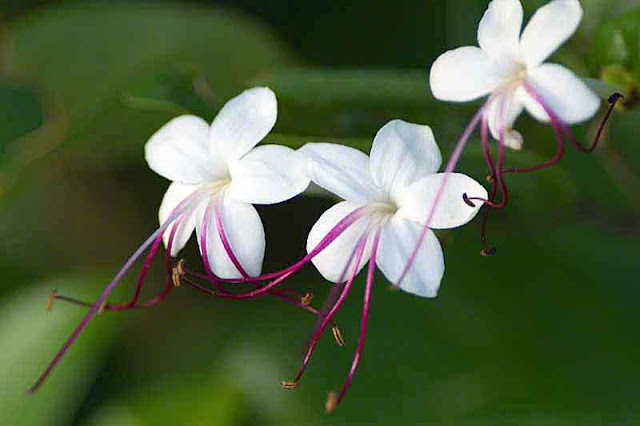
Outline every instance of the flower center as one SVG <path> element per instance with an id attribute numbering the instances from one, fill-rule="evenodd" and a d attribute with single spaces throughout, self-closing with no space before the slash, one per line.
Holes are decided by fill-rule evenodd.
<path id="1" fill-rule="evenodd" d="M 379 201 L 369 204 L 367 207 L 374 221 L 380 224 L 384 223 L 394 215 L 395 215 L 398 210 L 398 207 L 396 203 L 392 201 Z"/>
<path id="2" fill-rule="evenodd" d="M 504 68 L 505 82 L 502 88 L 508 90 L 513 89 L 517 86 L 521 85 L 525 79 L 527 75 L 527 67 L 525 63 L 517 58 L 511 58 L 504 64 Z"/>
<path id="3" fill-rule="evenodd" d="M 206 188 L 208 193 L 212 196 L 216 196 L 216 195 L 220 194 L 226 190 L 231 183 L 231 178 L 229 175 L 228 177 L 224 177 L 216 180 L 208 184 Z"/>

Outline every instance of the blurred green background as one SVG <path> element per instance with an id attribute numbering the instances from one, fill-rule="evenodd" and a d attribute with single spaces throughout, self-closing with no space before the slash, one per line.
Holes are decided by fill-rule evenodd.
<path id="1" fill-rule="evenodd" d="M 145 2 L 21 0 L 0 4 L 0 425 L 640 425 L 640 346 L 638 342 L 640 254 L 640 111 L 633 100 L 640 92 L 640 2 L 627 0 L 582 0 L 586 16 L 577 36 L 554 57 L 584 76 L 616 84 L 628 96 L 626 107 L 616 112 L 601 148 L 593 156 L 570 151 L 560 165 L 546 172 L 509 177 L 512 205 L 490 219 L 489 239 L 499 250 L 494 258 L 479 257 L 479 220 L 459 230 L 440 234 L 448 266 L 439 297 L 429 301 L 391 290 L 378 275 L 364 356 L 352 387 L 342 405 L 331 416 L 322 412 L 327 390 L 338 390 L 347 374 L 358 333 L 363 283 L 360 279 L 337 318 L 348 345 L 341 348 L 325 335 L 301 385 L 294 391 L 281 391 L 279 381 L 293 378 L 314 317 L 276 300 L 233 302 L 208 298 L 182 287 L 158 307 L 144 311 L 109 313 L 95 319 L 42 390 L 29 398 L 25 392 L 85 312 L 82 308 L 57 303 L 50 314 L 43 309 L 50 291 L 94 299 L 125 258 L 156 227 L 157 209 L 168 183 L 145 167 L 142 147 L 150 135 L 171 117 L 190 111 L 211 120 L 224 101 L 250 86 L 266 83 L 278 93 L 279 121 L 267 141 L 296 147 L 307 141 L 344 142 L 368 151 L 374 132 L 393 117 L 431 125 L 446 156 L 478 105 L 444 104 L 430 98 L 427 78 L 430 64 L 443 50 L 475 42 L 476 26 L 487 0 L 304 1 L 264 0 Z M 268 242 L 265 271 L 281 267 L 302 255 L 307 231 L 332 200 L 316 195 L 261 209 Z M 518 125 L 525 137 L 525 151 L 509 154 L 509 165 L 532 165 L 553 154 L 555 145 L 550 129 L 523 116 Z M 309 267 L 288 285 L 315 293 L 318 307 L 330 287 Z M 487 173 L 474 141 L 465 154 L 461 168 L 481 181 Z M 164 285 L 163 265 L 158 261 L 145 294 L 154 295 Z M 132 292 L 134 273 L 109 300 L 124 301 Z M 597 119 L 575 130 L 584 139 L 592 138 Z M 200 267 L 193 242 L 184 253 L 190 267 Z M 545 1 L 524 1 L 527 15 Z"/>

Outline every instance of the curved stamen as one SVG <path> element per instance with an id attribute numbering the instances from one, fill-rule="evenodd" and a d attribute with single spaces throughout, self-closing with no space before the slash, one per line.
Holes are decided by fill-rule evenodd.
<path id="1" fill-rule="evenodd" d="M 244 279 L 248 280 L 251 278 L 241 264 L 231 247 L 225 232 L 222 220 L 222 215 L 221 211 L 220 206 L 223 200 L 219 200 L 221 201 L 215 204 L 215 213 L 214 218 L 221 242 L 224 248 L 227 255 L 235 267 Z"/>
<path id="2" fill-rule="evenodd" d="M 565 134 L 578 150 L 584 153 L 592 153 L 598 146 L 605 127 L 613 112 L 617 103 L 625 97 L 621 94 L 615 91 L 606 101 L 610 104 L 599 126 L 591 146 L 587 147 L 577 141 L 577 140 L 567 125 L 563 121 L 558 118 L 558 120 Z"/>
<path id="3" fill-rule="evenodd" d="M 473 208 L 477 207 L 476 206 L 473 202 L 474 201 L 478 201 L 488 206 L 489 207 L 498 209 L 503 208 L 505 207 L 503 203 L 498 204 L 494 203 L 488 199 L 487 199 L 480 197 L 470 197 L 465 193 L 463 193 L 462 198 L 464 202 L 468 205 Z"/>
<path id="4" fill-rule="evenodd" d="M 167 228 L 193 204 L 197 203 L 204 193 L 200 191 L 196 191 L 180 203 L 172 215 L 141 244 L 128 259 L 104 290 L 100 296 L 94 303 L 89 311 L 69 337 L 36 382 L 27 392 L 29 394 L 36 392 L 50 375 L 72 344 L 76 340 L 87 325 L 104 305 L 108 296 L 116 287 L 135 262 L 157 239 L 163 235 Z"/>
<path id="5" fill-rule="evenodd" d="M 361 319 L 361 328 L 357 347 L 348 376 L 340 392 L 335 400 L 335 403 L 326 405 L 327 412 L 331 412 L 340 403 L 351 384 L 359 363 L 362 353 L 367 329 L 370 307 L 370 303 L 376 265 L 377 252 L 380 240 L 381 232 L 381 227 L 376 233 L 372 245 L 372 249 L 368 267 L 366 284 L 365 288 L 363 306 L 363 311 Z"/>
<path id="6" fill-rule="evenodd" d="M 339 297 L 327 313 L 322 319 L 311 339 L 309 344 L 301 366 L 293 382 L 298 383 L 303 375 L 319 340 L 327 325 L 329 324 L 344 302 L 349 291 L 358 272 L 358 269 L 363 257 L 368 237 L 368 232 L 365 232 L 361 237 L 349 258 L 344 268 L 338 281 L 341 282 L 349 271 L 349 267 L 352 265 L 350 276 L 343 287 Z"/>
<path id="7" fill-rule="evenodd" d="M 234 279 L 224 280 L 227 282 L 237 283 L 251 281 L 265 281 L 280 277 L 281 275 L 297 271 L 312 260 L 316 256 L 325 249 L 359 219 L 367 214 L 367 208 L 364 206 L 354 210 L 341 219 L 325 236 L 308 254 L 298 261 L 282 270 L 246 279 Z"/>
<path id="8" fill-rule="evenodd" d="M 488 139 L 488 122 L 486 118 L 482 120 L 480 132 L 481 134 L 482 148 L 488 167 L 489 165 L 491 179 L 490 180 L 491 186 L 490 199 L 494 200 L 497 194 L 498 188 L 496 177 L 496 171 L 490 151 Z M 489 215 L 492 210 L 489 208 L 485 208 L 483 212 L 483 218 L 481 224 L 481 239 L 482 249 L 480 254 L 484 256 L 491 256 L 495 254 L 497 250 L 496 248 L 488 246 L 486 233 Z"/>
<path id="9" fill-rule="evenodd" d="M 471 135 L 478 124 L 483 119 L 489 101 L 487 101 L 479 110 L 475 115 L 457 143 L 454 150 L 445 167 L 444 176 L 436 194 L 433 202 L 424 222 L 424 226 L 418 239 L 397 282 L 393 285 L 399 287 L 414 262 L 428 232 L 431 223 L 435 214 L 436 209 L 443 195 L 450 176 L 456 166 L 462 152 Z"/>

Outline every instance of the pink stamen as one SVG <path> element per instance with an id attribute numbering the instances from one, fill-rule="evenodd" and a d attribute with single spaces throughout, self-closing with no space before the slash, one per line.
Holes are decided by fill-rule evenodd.
<path id="1" fill-rule="evenodd" d="M 247 279 L 233 279 L 225 281 L 232 282 L 261 281 L 271 280 L 279 277 L 284 274 L 297 271 L 312 260 L 316 256 L 325 249 L 359 219 L 367 214 L 366 206 L 357 208 L 341 219 L 309 253 L 301 259 L 292 265 L 279 271 L 270 273 Z"/>
<path id="2" fill-rule="evenodd" d="M 335 402 L 335 407 L 340 403 L 351 384 L 359 363 L 362 353 L 367 329 L 373 283 L 374 283 L 374 276 L 376 265 L 377 252 L 380 240 L 381 232 L 380 228 L 376 233 L 372 246 L 372 251 L 368 267 L 366 285 L 364 294 L 363 309 L 361 320 L 361 326 L 358 344 L 349 373 L 345 382 Z"/>
<path id="3" fill-rule="evenodd" d="M 245 280 L 249 280 L 250 278 L 249 274 L 245 270 L 236 256 L 231 247 L 225 232 L 222 220 L 222 215 L 220 205 L 224 200 L 220 200 L 215 206 L 215 216 L 216 226 L 223 246 L 227 255 L 235 267 Z"/>
<path id="4" fill-rule="evenodd" d="M 444 177 L 437 191 L 418 240 L 398 280 L 394 285 L 399 287 L 413 264 L 428 232 L 437 207 L 442 197 L 450 176 L 456 166 L 462 152 L 474 129 L 483 118 L 487 107 L 491 99 L 480 108 L 480 109 L 475 115 L 459 140 L 450 158 L 447 163 L 444 173 Z"/>
<path id="5" fill-rule="evenodd" d="M 361 237 L 351 254 L 344 268 L 338 281 L 342 282 L 347 274 L 351 265 L 351 272 L 348 279 L 344 285 L 336 302 L 332 305 L 327 314 L 323 316 L 312 337 L 309 344 L 301 366 L 294 380 L 295 383 L 299 382 L 302 377 L 311 358 L 322 334 L 335 315 L 343 304 L 348 294 L 357 275 L 359 266 L 362 260 L 366 246 L 368 235 L 366 231 Z"/>
<path id="6" fill-rule="evenodd" d="M 108 296 L 116 287 L 127 272 L 133 265 L 138 258 L 159 238 L 174 221 L 180 217 L 189 206 L 198 201 L 202 194 L 199 192 L 195 192 L 188 197 L 175 209 L 173 214 L 143 242 L 127 260 L 102 293 L 76 328 L 32 387 L 27 392 L 29 395 L 35 393 L 42 385 L 50 375 L 70 347 L 88 324 L 103 306 Z"/>

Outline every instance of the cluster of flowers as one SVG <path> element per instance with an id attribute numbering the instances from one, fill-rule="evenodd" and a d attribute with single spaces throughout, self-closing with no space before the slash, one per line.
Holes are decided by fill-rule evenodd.
<path id="1" fill-rule="evenodd" d="M 89 306 L 90 311 L 31 390 L 37 390 L 96 312 L 107 310 L 117 311 L 154 305 L 162 301 L 173 288 L 184 284 L 218 298 L 243 299 L 273 296 L 300 307 L 318 316 L 318 323 L 295 380 L 282 382 L 284 388 L 296 388 L 323 331 L 330 325 L 339 346 L 345 343 L 333 319 L 349 292 L 357 274 L 368 262 L 360 336 L 349 373 L 339 393 L 330 393 L 325 407 L 331 412 L 342 399 L 353 378 L 362 352 L 376 265 L 390 283 L 407 292 L 424 297 L 436 297 L 444 272 L 444 260 L 441 246 L 432 229 L 457 228 L 473 219 L 482 206 L 486 206 L 482 231 L 483 255 L 492 255 L 496 250 L 486 245 L 485 226 L 489 210 L 507 205 L 507 189 L 503 177 L 504 173 L 529 172 L 553 165 L 563 156 L 565 136 L 582 151 L 591 152 L 597 145 L 603 126 L 619 95 L 614 96 L 592 147 L 578 144 L 567 125 L 587 120 L 599 110 L 600 100 L 571 71 L 557 64 L 543 63 L 576 29 L 583 13 L 578 0 L 554 0 L 539 9 L 521 34 L 523 11 L 519 0 L 493 0 L 477 28 L 479 47 L 463 47 L 442 54 L 431 67 L 430 81 L 433 94 L 440 100 L 463 102 L 489 95 L 459 140 L 442 173 L 438 173 L 443 159 L 430 127 L 392 119 L 375 136 L 369 156 L 353 148 L 331 143 L 308 143 L 297 151 L 279 145 L 256 145 L 270 132 L 277 119 L 276 95 L 267 87 L 250 88 L 226 103 L 210 126 L 202 119 L 191 115 L 175 118 L 154 134 L 145 146 L 146 161 L 152 170 L 172 181 L 159 208 L 160 227 L 135 252 L 94 304 L 55 294 L 51 297 Z M 266 241 L 263 225 L 254 205 L 278 204 L 302 193 L 311 182 L 343 199 L 321 215 L 308 235 L 306 256 L 281 271 L 261 274 Z M 524 139 L 512 126 L 524 108 L 538 121 L 550 122 L 558 142 L 558 153 L 547 162 L 525 169 L 504 169 L 504 148 L 521 149 Z M 310 306 L 311 293 L 302 294 L 279 286 L 310 261 L 326 279 L 335 284 L 322 312 Z M 490 192 L 469 176 L 453 172 L 464 147 L 478 124 L 491 182 Z M 149 266 L 163 240 L 167 250 L 167 284 L 162 293 L 150 300 L 139 301 Z M 106 303 L 107 297 L 128 270 L 149 249 L 131 302 L 119 305 Z M 183 261 L 173 261 L 195 231 L 204 266 L 204 274 L 186 268 Z M 488 133 L 498 142 L 497 159 L 491 155 Z M 238 291 L 240 282 L 254 287 L 249 291 Z"/>

